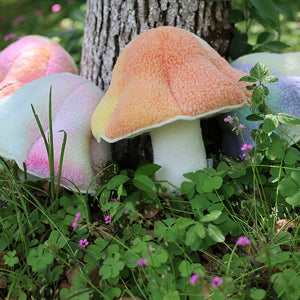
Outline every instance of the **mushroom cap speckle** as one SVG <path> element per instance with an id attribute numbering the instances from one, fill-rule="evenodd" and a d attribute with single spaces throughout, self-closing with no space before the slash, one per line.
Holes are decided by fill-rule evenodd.
<path id="1" fill-rule="evenodd" d="M 76 65 L 71 56 L 57 43 L 48 38 L 36 35 L 31 35 L 23 37 L 10 45 L 0 52 L 0 99 L 12 93 L 25 84 L 42 77 L 45 76 L 56 73 L 67 72 L 77 74 L 78 72 Z"/>
<path id="2" fill-rule="evenodd" d="M 187 120 L 211 116 L 220 112 L 231 110 L 245 106 L 251 95 L 245 88 L 246 84 L 238 80 L 246 74 L 235 69 L 204 41 L 196 36 L 182 29 L 166 26 L 146 31 L 135 38 L 123 49 L 117 61 L 113 71 L 110 87 L 94 112 L 92 119 L 92 128 L 93 134 L 98 140 L 102 138 L 109 142 L 113 142 L 136 135 L 149 130 L 180 119 Z"/>

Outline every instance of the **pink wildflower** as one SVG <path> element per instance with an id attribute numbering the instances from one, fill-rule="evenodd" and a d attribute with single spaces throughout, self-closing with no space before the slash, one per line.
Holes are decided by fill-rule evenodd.
<path id="1" fill-rule="evenodd" d="M 61 9 L 61 5 L 59 4 L 55 4 L 51 7 L 51 11 L 54 13 L 59 12 Z"/>
<path id="2" fill-rule="evenodd" d="M 244 246 L 249 245 L 251 241 L 248 237 L 244 236 L 241 236 L 237 239 L 236 244 L 240 246 Z"/>
<path id="3" fill-rule="evenodd" d="M 228 115 L 228 116 L 224 118 L 224 122 L 231 122 L 234 118 L 230 115 Z"/>
<path id="4" fill-rule="evenodd" d="M 242 151 L 247 151 L 252 149 L 253 147 L 250 143 L 249 145 L 247 144 L 243 144 L 243 146 L 241 148 Z"/>
<path id="5" fill-rule="evenodd" d="M 154 250 L 153 246 L 152 245 L 151 243 L 148 247 L 148 251 L 149 249 L 148 253 L 152 253 Z"/>
<path id="6" fill-rule="evenodd" d="M 20 15 L 14 20 L 13 25 L 15 27 L 19 25 L 19 24 L 25 20 L 25 16 L 24 15 Z"/>
<path id="7" fill-rule="evenodd" d="M 4 37 L 4 41 L 7 41 L 11 39 L 16 37 L 16 34 L 14 33 L 10 33 Z"/>
<path id="8" fill-rule="evenodd" d="M 112 219 L 112 217 L 110 216 L 106 216 L 105 218 L 105 222 L 106 224 L 111 223 Z"/>
<path id="9" fill-rule="evenodd" d="M 79 241 L 79 245 L 84 248 L 88 246 L 89 245 L 89 241 L 88 243 L 87 239 L 83 239 Z"/>
<path id="10" fill-rule="evenodd" d="M 192 275 L 189 282 L 190 282 L 191 285 L 195 285 L 198 280 L 200 276 L 200 274 L 196 273 Z"/>
<path id="11" fill-rule="evenodd" d="M 73 230 L 75 230 L 78 226 L 77 220 L 74 220 L 72 224 Z"/>
<path id="12" fill-rule="evenodd" d="M 212 283 L 212 287 L 215 288 L 221 285 L 223 281 L 223 279 L 217 276 L 213 278 Z"/>
<path id="13" fill-rule="evenodd" d="M 34 13 L 37 17 L 38 16 L 42 15 L 42 11 L 39 9 L 35 9 Z"/>
<path id="14" fill-rule="evenodd" d="M 243 131 L 245 129 L 245 125 L 243 124 L 239 124 L 237 128 L 238 130 Z"/>
<path id="15" fill-rule="evenodd" d="M 137 261 L 137 265 L 140 267 L 144 265 L 147 265 L 148 264 L 148 260 L 147 259 L 143 257 L 144 258 L 142 258 Z"/>
<path id="16" fill-rule="evenodd" d="M 75 215 L 74 222 L 73 220 L 72 226 L 74 230 L 77 228 L 78 224 L 79 223 L 77 223 L 80 218 L 81 212 L 77 212 Z"/>
<path id="17" fill-rule="evenodd" d="M 116 198 L 111 197 L 111 201 L 114 202 L 118 201 L 117 200 Z"/>
<path id="18" fill-rule="evenodd" d="M 240 153 L 239 158 L 242 159 L 246 157 L 246 154 L 244 153 L 242 154 L 241 155 Z"/>

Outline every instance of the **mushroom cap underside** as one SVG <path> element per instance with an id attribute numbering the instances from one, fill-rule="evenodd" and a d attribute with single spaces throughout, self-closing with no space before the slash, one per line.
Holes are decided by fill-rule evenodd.
<path id="1" fill-rule="evenodd" d="M 227 111 L 246 106 L 251 94 L 245 89 L 246 84 L 238 80 L 246 74 L 235 69 L 204 41 L 193 34 L 181 29 L 167 26 L 149 30 L 141 34 L 131 41 L 122 51 L 117 61 L 113 71 L 110 87 L 95 110 L 92 119 L 92 128 L 93 134 L 98 140 L 102 138 L 110 143 L 121 139 L 133 136 L 171 122 L 181 119 L 186 120 L 212 116 L 217 113 Z"/>

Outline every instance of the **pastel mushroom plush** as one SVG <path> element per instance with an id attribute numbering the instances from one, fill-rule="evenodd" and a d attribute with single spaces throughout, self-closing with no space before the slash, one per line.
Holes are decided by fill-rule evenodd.
<path id="1" fill-rule="evenodd" d="M 184 179 L 183 174 L 208 167 L 199 119 L 212 116 L 221 112 L 230 110 L 245 106 L 246 102 L 250 97 L 244 83 L 238 82 L 244 73 L 231 67 L 223 58 L 204 41 L 198 37 L 182 29 L 167 26 L 149 30 L 134 38 L 123 50 L 118 58 L 113 71 L 110 87 L 95 110 L 92 119 L 92 132 L 99 142 L 106 141 L 112 143 L 125 138 L 129 138 L 145 132 L 150 132 L 153 150 L 154 162 L 162 166 L 156 175 L 156 180 L 162 181 L 166 180 L 178 187 Z M 170 191 L 175 191 L 171 186 Z"/>
<path id="2" fill-rule="evenodd" d="M 96 183 L 90 184 L 96 174 L 102 167 L 101 157 L 105 160 L 110 160 L 110 145 L 106 143 L 97 143 L 91 133 L 90 122 L 94 109 L 103 95 L 102 91 L 92 83 L 83 77 L 69 73 L 60 73 L 46 76 L 23 86 L 14 93 L 3 98 L 0 102 L 0 156 L 15 161 L 21 170 L 25 161 L 28 173 L 47 179 L 50 175 L 49 164 L 45 145 L 40 132 L 32 110 L 32 105 L 41 122 L 46 136 L 48 135 L 49 120 L 49 98 L 50 86 L 52 93 L 52 111 L 55 177 L 57 176 L 62 143 L 64 135 L 62 129 L 67 133 L 67 139 L 62 168 L 62 185 L 73 190 L 78 189 L 83 192 L 93 193 L 97 187 Z"/>
<path id="3" fill-rule="evenodd" d="M 68 72 L 76 74 L 78 73 L 76 65 L 71 56 L 57 43 L 48 38 L 36 35 L 22 37 L 0 52 L 0 99 L 14 92 L 23 85 L 39 78 L 55 73 Z"/>
<path id="4" fill-rule="evenodd" d="M 270 84 L 265 84 L 268 86 L 270 93 L 265 99 L 267 112 L 272 114 L 283 113 L 287 113 L 300 118 L 300 52 L 292 52 L 290 53 L 279 54 L 269 53 L 255 53 L 243 56 L 232 62 L 231 65 L 236 68 L 244 72 L 249 73 L 252 67 L 259 61 L 271 68 L 272 74 L 278 77 L 278 82 Z M 223 141 L 222 143 L 223 153 L 234 156 L 238 156 L 241 152 L 240 147 L 245 143 L 254 145 L 254 142 L 251 136 L 251 131 L 258 127 L 256 122 L 247 121 L 246 118 L 251 112 L 250 108 L 235 110 L 230 115 L 236 115 L 240 123 L 246 126 L 243 132 L 244 142 L 241 137 L 234 134 L 230 125 L 226 126 L 223 124 L 222 128 L 223 132 Z M 280 127 L 288 132 L 287 140 L 298 142 L 300 139 L 300 125 L 290 126 L 287 128 L 282 126 Z"/>
<path id="5" fill-rule="evenodd" d="M 234 67 L 240 65 L 245 65 L 249 64 L 254 65 L 258 62 L 262 62 L 266 65 L 271 68 L 271 70 L 280 74 L 284 76 L 300 76 L 300 52 L 278 53 L 256 52 L 258 53 L 253 53 L 242 56 L 238 58 L 230 64 Z"/>

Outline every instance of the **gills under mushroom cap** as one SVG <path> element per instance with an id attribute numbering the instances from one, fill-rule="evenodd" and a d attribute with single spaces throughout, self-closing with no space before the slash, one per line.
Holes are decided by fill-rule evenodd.
<path id="1" fill-rule="evenodd" d="M 68 73 L 62 73 L 46 76 L 25 85 L 14 93 L 0 100 L 0 156 L 14 160 L 22 170 L 25 161 L 28 173 L 41 177 L 49 178 L 50 172 L 46 148 L 31 107 L 32 104 L 47 136 L 49 131 L 49 98 L 50 86 L 52 91 L 52 112 L 54 155 L 55 176 L 57 176 L 61 150 L 64 135 L 61 130 L 66 131 L 67 137 L 62 169 L 62 184 L 71 189 L 75 189 L 73 183 L 82 191 L 95 192 L 96 184 L 88 186 L 101 166 L 101 158 L 110 159 L 110 149 L 107 143 L 97 143 L 91 134 L 90 123 L 91 116 L 103 93 L 98 87 L 83 77 Z"/>
<path id="2" fill-rule="evenodd" d="M 92 123 L 93 134 L 98 140 L 102 138 L 111 143 L 121 139 L 130 137 L 171 122 L 179 120 L 192 120 L 201 117 L 207 117 L 222 111 L 227 111 L 244 106 L 250 94 L 245 88 L 245 83 L 237 81 L 246 74 L 233 68 L 212 48 L 206 42 L 194 35 L 184 30 L 173 27 L 160 27 L 142 33 L 130 42 L 121 53 L 114 68 L 110 86 L 105 95 L 93 114 Z"/>
<path id="3" fill-rule="evenodd" d="M 70 55 L 57 43 L 45 37 L 35 35 L 23 37 L 0 52 L 0 99 L 14 92 L 23 85 L 39 78 L 55 73 L 68 72 L 76 74 L 78 73 L 75 63 Z"/>

